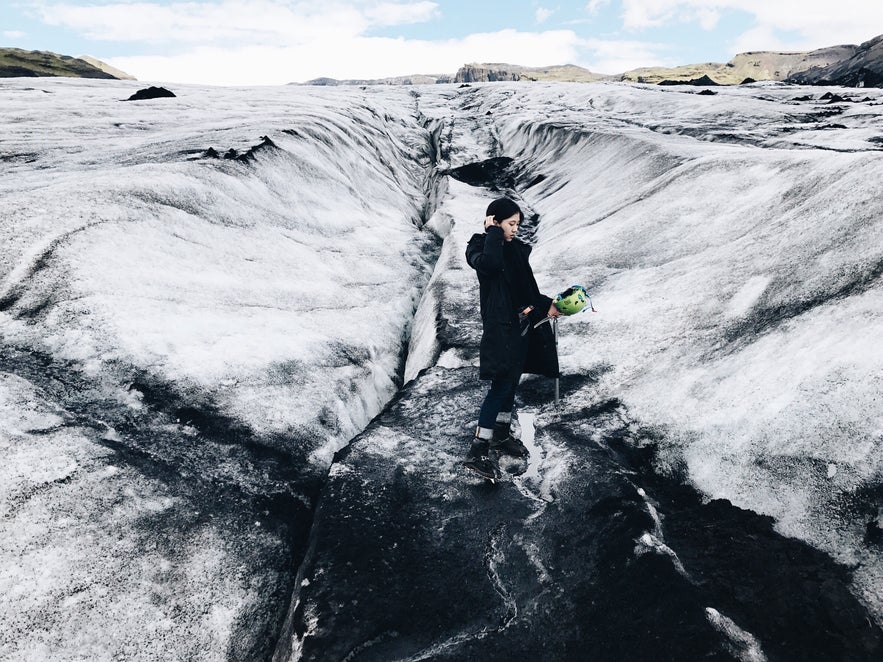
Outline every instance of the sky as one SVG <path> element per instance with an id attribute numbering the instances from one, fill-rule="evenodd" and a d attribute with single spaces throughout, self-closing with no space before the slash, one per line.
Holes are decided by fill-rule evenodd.
<path id="1" fill-rule="evenodd" d="M 0 46 L 96 57 L 144 81 L 222 85 L 278 85 L 326 76 L 340 79 L 450 73 L 469 62 L 501 62 L 530 66 L 575 64 L 599 73 L 614 74 L 642 66 L 672 66 L 703 62 L 726 62 L 738 53 L 753 50 L 807 50 L 845 43 L 857 44 L 883 33 L 883 0 L 583 0 L 471 1 L 459 0 L 0 0 Z"/>

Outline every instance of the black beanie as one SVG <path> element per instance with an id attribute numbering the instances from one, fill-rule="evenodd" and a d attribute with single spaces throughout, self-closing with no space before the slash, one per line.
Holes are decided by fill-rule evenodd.
<path id="1" fill-rule="evenodd" d="M 519 222 L 523 221 L 524 216 L 517 204 L 513 201 L 507 198 L 499 198 L 490 203 L 486 212 L 486 216 L 493 216 L 495 221 L 499 222 L 512 216 L 515 214 L 519 214 Z"/>

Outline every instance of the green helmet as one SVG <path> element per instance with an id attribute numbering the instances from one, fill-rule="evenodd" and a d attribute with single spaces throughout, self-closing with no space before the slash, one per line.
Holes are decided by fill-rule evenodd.
<path id="1" fill-rule="evenodd" d="M 572 315 L 583 310 L 589 301 L 589 297 L 585 288 L 579 285 L 574 285 L 564 291 L 558 294 L 554 301 L 555 307 L 564 315 Z"/>

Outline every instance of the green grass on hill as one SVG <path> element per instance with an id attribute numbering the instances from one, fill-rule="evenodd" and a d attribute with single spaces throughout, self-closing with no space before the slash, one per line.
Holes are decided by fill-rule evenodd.
<path id="1" fill-rule="evenodd" d="M 115 79 L 115 77 L 80 59 L 47 51 L 29 51 L 13 48 L 0 48 L 0 77 L 22 77 L 55 76 L 110 79 Z"/>

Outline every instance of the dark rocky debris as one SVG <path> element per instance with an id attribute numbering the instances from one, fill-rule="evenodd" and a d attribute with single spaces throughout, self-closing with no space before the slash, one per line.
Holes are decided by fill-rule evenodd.
<path id="1" fill-rule="evenodd" d="M 510 157 L 496 157 L 479 162 L 472 163 L 449 170 L 445 173 L 457 180 L 475 186 L 486 186 L 493 191 L 498 191 L 515 188 L 515 177 L 509 169 L 514 160 Z"/>
<path id="2" fill-rule="evenodd" d="M 654 434 L 634 428 L 620 402 L 611 399 L 577 410 L 572 404 L 559 413 L 529 396 L 520 406 L 537 408 L 538 476 L 495 485 L 467 476 L 460 466 L 471 431 L 461 412 L 475 410 L 483 391 L 474 369 L 433 369 L 422 374 L 346 449 L 339 453 L 320 499 L 306 557 L 277 654 L 282 660 L 296 646 L 305 660 L 479 659 L 612 660 L 729 660 L 743 657 L 749 645 L 724 634 L 711 614 L 722 613 L 750 635 L 769 659 L 875 659 L 883 650 L 883 636 L 848 590 L 849 571 L 805 544 L 776 534 L 770 520 L 718 500 L 707 503 L 675 477 L 664 478 L 653 472 Z"/>
<path id="3" fill-rule="evenodd" d="M 159 87 L 151 86 L 151 87 L 140 90 L 130 96 L 127 100 L 132 101 L 154 99 L 158 98 L 177 97 L 174 93 L 163 87 Z"/>
<path id="4" fill-rule="evenodd" d="M 663 86 L 685 85 L 700 86 L 718 86 L 719 84 L 713 80 L 707 75 L 703 75 L 702 77 L 689 80 L 664 80 L 658 83 L 658 85 Z"/>
<path id="5" fill-rule="evenodd" d="M 230 148 L 222 155 L 211 146 L 203 152 L 203 157 L 216 159 L 221 158 L 228 160 L 234 160 L 242 162 L 248 162 L 254 160 L 256 154 L 267 149 L 279 149 L 274 141 L 267 136 L 260 136 L 260 142 L 241 153 L 234 148 Z M 293 130 L 285 132 L 297 135 Z"/>

